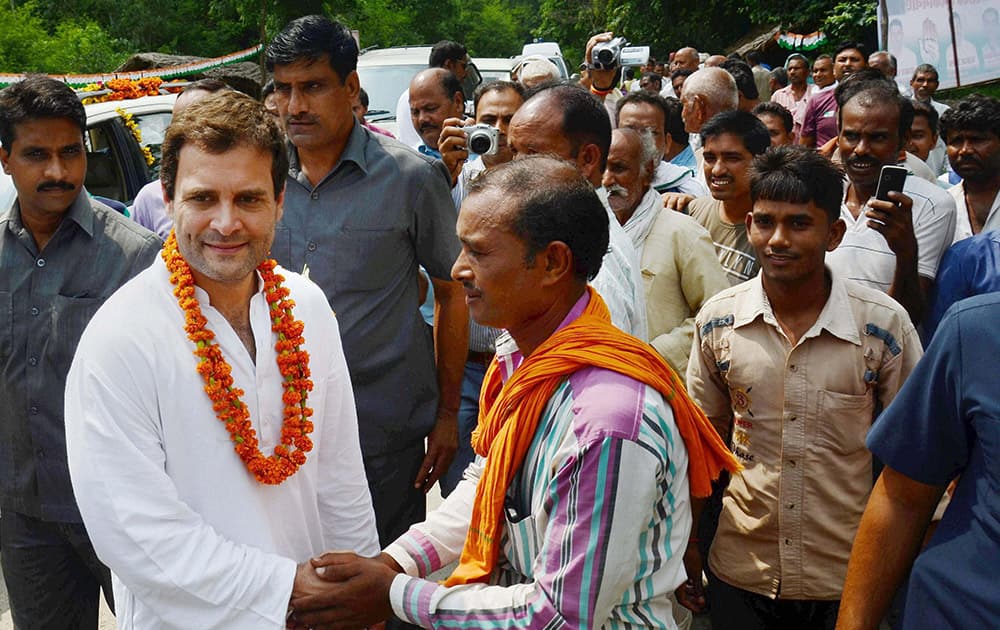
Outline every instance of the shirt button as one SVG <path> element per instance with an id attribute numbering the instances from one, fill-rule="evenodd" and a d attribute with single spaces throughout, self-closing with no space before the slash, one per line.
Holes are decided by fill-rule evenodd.
<path id="1" fill-rule="evenodd" d="M 789 365 L 789 371 L 795 372 L 796 370 L 797 369 L 795 364 L 793 364 Z"/>
<path id="2" fill-rule="evenodd" d="M 36 265 L 40 268 L 45 267 L 46 263 L 45 259 L 41 258 L 40 258 L 36 260 Z"/>
<path id="3" fill-rule="evenodd" d="M 29 409 L 29 413 L 32 415 L 37 415 L 39 411 L 37 406 L 31 406 Z"/>
<path id="4" fill-rule="evenodd" d="M 311 199 L 316 200 L 320 197 L 319 196 L 317 192 L 314 192 L 310 194 L 311 198 Z"/>
<path id="5" fill-rule="evenodd" d="M 793 509 L 795 508 L 795 504 L 794 503 L 791 503 L 787 504 L 787 506 L 788 509 Z"/>
<path id="6" fill-rule="evenodd" d="M 40 311 L 37 307 L 32 307 L 30 310 L 31 315 L 35 316 L 39 315 Z"/>
<path id="7" fill-rule="evenodd" d="M 796 461 L 794 460 L 789 460 L 788 462 L 790 467 L 794 468 L 796 465 Z"/>
<path id="8" fill-rule="evenodd" d="M 792 543 L 792 541 L 791 540 L 786 538 L 785 540 L 785 544 L 787 545 L 791 545 Z"/>
<path id="9" fill-rule="evenodd" d="M 797 420 L 797 417 L 795 416 L 790 416 L 789 419 L 790 422 L 793 422 Z"/>
<path id="10" fill-rule="evenodd" d="M 40 448 L 36 450 L 36 454 L 39 459 L 44 458 L 45 454 L 43 449 Z"/>
<path id="11" fill-rule="evenodd" d="M 37 364 L 37 358 L 35 357 L 30 357 L 28 361 L 28 363 L 32 366 L 36 366 Z"/>
<path id="12" fill-rule="evenodd" d="M 315 252 L 317 249 L 317 244 L 314 242 L 309 242 L 307 245 L 307 250 L 311 252 Z"/>

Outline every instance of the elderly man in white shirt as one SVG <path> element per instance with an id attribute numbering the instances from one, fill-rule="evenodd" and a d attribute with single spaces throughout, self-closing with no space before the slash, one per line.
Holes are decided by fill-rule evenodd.
<path id="1" fill-rule="evenodd" d="M 321 290 L 302 276 L 280 268 L 267 257 L 281 213 L 287 160 L 282 134 L 260 103 L 233 91 L 194 103 L 173 122 L 163 144 L 162 181 L 174 231 L 156 262 L 112 296 L 93 319 L 82 337 L 68 379 L 65 403 L 68 461 L 78 505 L 98 555 L 113 572 L 117 620 L 120 628 L 283 629 L 292 597 L 321 591 L 324 585 L 308 560 L 327 549 L 351 549 L 370 557 L 379 552 L 374 516 L 361 457 L 353 396 L 336 321 Z"/>

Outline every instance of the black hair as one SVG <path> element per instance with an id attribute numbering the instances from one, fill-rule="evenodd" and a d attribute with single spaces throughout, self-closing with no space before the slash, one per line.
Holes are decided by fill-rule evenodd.
<path id="1" fill-rule="evenodd" d="M 466 47 L 459 43 L 448 40 L 442 40 L 435 44 L 431 50 L 428 61 L 428 67 L 444 67 L 447 61 L 463 61 L 467 55 L 467 51 Z"/>
<path id="2" fill-rule="evenodd" d="M 367 109 L 369 105 L 370 100 L 367 91 L 363 88 L 359 88 L 359 101 L 362 106 Z"/>
<path id="3" fill-rule="evenodd" d="M 855 98 L 860 98 L 860 104 L 864 107 L 870 107 L 882 103 L 896 106 L 899 112 L 899 122 L 898 131 L 900 143 L 907 135 L 912 125 L 913 115 L 913 107 L 910 100 L 900 94 L 895 82 L 874 68 L 866 68 L 850 75 L 837 86 L 835 93 L 838 109 L 838 128 L 842 128 L 842 121 L 843 111 L 846 105 Z"/>
<path id="4" fill-rule="evenodd" d="M 531 264 L 537 254 L 555 240 L 566 244 L 572 253 L 576 278 L 583 283 L 592 280 L 599 271 L 609 243 L 609 221 L 608 214 L 590 182 L 586 181 L 572 163 L 545 155 L 529 155 L 487 170 L 470 184 L 469 195 L 495 191 L 505 199 L 510 199 L 517 205 L 516 214 L 511 221 L 512 232 L 527 244 L 527 264 Z"/>
<path id="5" fill-rule="evenodd" d="M 748 64 L 752 66 L 760 63 L 762 59 L 760 52 L 755 50 L 746 52 L 745 59 Z"/>
<path id="6" fill-rule="evenodd" d="M 44 75 L 32 74 L 0 91 L 0 142 L 5 149 L 10 151 L 16 136 L 16 126 L 26 122 L 39 119 L 68 119 L 79 127 L 82 139 L 87 127 L 85 110 L 78 97 L 70 87 L 62 82 Z"/>
<path id="7" fill-rule="evenodd" d="M 790 111 L 779 103 L 770 101 L 760 103 L 754 107 L 751 113 L 755 116 L 759 116 L 762 114 L 768 114 L 778 117 L 781 121 L 787 133 L 791 133 L 794 125 L 793 117 Z"/>
<path id="8" fill-rule="evenodd" d="M 853 49 L 858 51 L 866 64 L 868 56 L 867 48 L 864 44 L 860 42 L 844 41 L 839 44 L 834 53 L 834 58 L 842 52 L 846 50 Z"/>
<path id="9" fill-rule="evenodd" d="M 544 96 L 555 100 L 559 110 L 563 112 L 562 127 L 562 134 L 570 141 L 573 153 L 577 154 L 584 144 L 594 144 L 599 148 L 601 157 L 599 166 L 602 172 L 606 165 L 607 156 L 610 148 L 612 131 L 611 121 L 602 102 L 578 84 L 564 81 L 541 84 L 525 92 L 525 101 Z"/>
<path id="10" fill-rule="evenodd" d="M 830 160 L 811 149 L 796 144 L 771 148 L 754 158 L 750 170 L 750 192 L 753 203 L 762 200 L 800 204 L 813 203 L 827 213 L 830 224 L 840 218 L 843 192 L 844 171 Z"/>
<path id="11" fill-rule="evenodd" d="M 670 76 L 671 81 L 679 77 L 683 77 L 685 78 L 693 74 L 695 70 L 688 68 L 679 69 L 671 73 Z"/>
<path id="12" fill-rule="evenodd" d="M 522 84 L 517 82 L 502 80 L 497 80 L 480 84 L 475 90 L 473 97 L 474 111 L 478 109 L 478 104 L 482 96 L 491 92 L 515 91 L 523 100 L 524 96 L 524 88 Z"/>
<path id="13" fill-rule="evenodd" d="M 665 97 L 664 99 L 669 109 L 667 120 L 666 131 L 670 134 L 672 141 L 680 146 L 685 147 L 689 145 L 689 135 L 686 130 L 682 115 L 683 106 L 680 100 L 675 97 Z"/>
<path id="14" fill-rule="evenodd" d="M 1000 137 L 1000 100 L 979 94 L 972 94 L 959 102 L 940 116 L 940 134 L 946 143 L 949 131 L 970 130 L 989 132 Z"/>
<path id="15" fill-rule="evenodd" d="M 931 130 L 937 135 L 939 127 L 939 115 L 936 109 L 929 104 L 915 99 L 911 99 L 911 104 L 913 108 L 914 115 L 914 119 L 918 116 L 922 116 L 926 119 Z"/>
<path id="16" fill-rule="evenodd" d="M 461 82 L 453 72 L 449 71 L 444 71 L 441 75 L 440 87 L 449 100 L 453 99 L 456 92 L 463 94 L 463 104 L 464 102 L 464 94 Z"/>
<path id="17" fill-rule="evenodd" d="M 275 65 L 285 65 L 304 60 L 315 61 L 326 55 L 330 66 L 343 82 L 357 68 L 358 46 L 349 29 L 343 24 L 320 15 L 310 15 L 293 20 L 268 44 L 265 54 L 266 66 L 269 71 L 273 72 Z"/>
<path id="18" fill-rule="evenodd" d="M 658 82 L 662 86 L 662 76 L 654 72 L 645 72 L 641 75 L 640 79 L 647 79 Z"/>
<path id="19" fill-rule="evenodd" d="M 663 113 L 664 125 L 665 130 L 669 117 L 669 106 L 663 97 L 643 90 L 639 90 L 634 92 L 630 92 L 616 103 L 616 112 L 615 116 L 616 126 L 619 124 L 621 111 L 626 105 L 633 104 L 647 104 L 659 109 Z"/>
<path id="20" fill-rule="evenodd" d="M 747 151 L 754 155 L 758 155 L 764 152 L 771 144 L 769 132 L 764 124 L 757 117 L 750 113 L 737 110 L 718 113 L 706 122 L 701 131 L 701 136 L 703 144 L 707 139 L 725 134 L 730 134 L 740 137 Z"/>
<path id="21" fill-rule="evenodd" d="M 275 92 L 275 85 L 273 79 L 269 79 L 264 85 L 261 92 L 261 99 L 262 101 Z"/>
<path id="22" fill-rule="evenodd" d="M 745 98 L 751 100 L 759 98 L 759 93 L 750 67 L 744 62 L 738 59 L 728 59 L 719 66 L 733 76 L 740 94 Z"/>

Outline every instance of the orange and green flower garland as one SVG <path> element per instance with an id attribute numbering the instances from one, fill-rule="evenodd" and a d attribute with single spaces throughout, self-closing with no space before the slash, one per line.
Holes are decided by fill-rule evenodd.
<path id="1" fill-rule="evenodd" d="M 308 353 L 302 349 L 304 324 L 292 316 L 293 301 L 288 299 L 289 291 L 282 285 L 284 277 L 274 272 L 276 261 L 266 258 L 257 268 L 264 280 L 264 290 L 272 322 L 272 330 L 279 336 L 274 348 L 278 351 L 277 363 L 284 382 L 284 417 L 280 444 L 276 446 L 272 455 L 266 456 L 259 450 L 257 437 L 250 421 L 248 409 L 241 399 L 244 392 L 234 386 L 231 367 L 225 359 L 212 331 L 208 329 L 194 291 L 195 283 L 189 266 L 178 249 L 175 235 L 172 231 L 163 248 L 161 255 L 170 273 L 170 281 L 175 286 L 174 293 L 185 314 L 185 328 L 188 337 L 196 346 L 194 353 L 200 359 L 197 368 L 205 383 L 205 390 L 212 402 L 217 417 L 224 422 L 234 444 L 234 448 L 249 470 L 260 483 L 276 485 L 293 475 L 304 462 L 313 445 L 309 436 L 314 426 L 309 420 L 313 412 L 307 405 L 307 394 L 313 387 L 308 366 Z"/>
<path id="2" fill-rule="evenodd" d="M 155 161 L 155 157 L 148 145 L 142 144 L 142 133 L 140 127 L 136 122 L 132 113 L 128 112 L 122 108 L 116 108 L 116 112 L 122 120 L 124 124 L 141 148 L 145 160 L 148 166 L 152 166 Z"/>

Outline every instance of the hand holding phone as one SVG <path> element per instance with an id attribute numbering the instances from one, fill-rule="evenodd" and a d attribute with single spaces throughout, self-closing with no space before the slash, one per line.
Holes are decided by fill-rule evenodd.
<path id="1" fill-rule="evenodd" d="M 868 226 L 882 234 L 890 248 L 897 256 L 915 254 L 916 244 L 912 223 L 912 200 L 902 192 L 908 172 L 905 168 L 893 165 L 885 165 L 881 170 L 878 181 L 875 196 L 869 200 L 866 214 Z M 893 200 L 889 196 L 890 192 L 896 193 Z"/>

